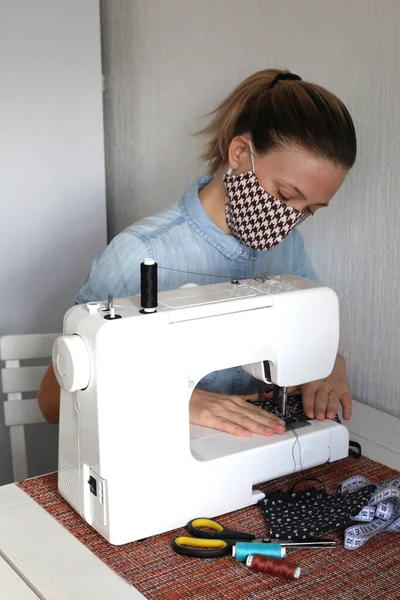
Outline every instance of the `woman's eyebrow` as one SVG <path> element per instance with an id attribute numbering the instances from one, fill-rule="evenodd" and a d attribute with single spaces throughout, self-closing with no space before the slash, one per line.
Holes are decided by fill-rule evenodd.
<path id="1" fill-rule="evenodd" d="M 293 189 L 303 200 L 307 199 L 305 195 L 303 193 L 298 187 L 288 182 L 282 181 L 278 182 L 276 182 L 277 187 L 282 186 L 287 186 Z M 330 203 L 320 203 L 315 203 L 309 205 L 311 206 L 328 207 Z"/>
<path id="2" fill-rule="evenodd" d="M 300 189 L 296 186 L 288 182 L 282 181 L 278 182 L 276 182 L 276 184 L 279 188 L 280 185 L 287 186 L 291 188 L 296 191 L 296 192 L 302 199 L 306 200 L 306 197 Z"/>

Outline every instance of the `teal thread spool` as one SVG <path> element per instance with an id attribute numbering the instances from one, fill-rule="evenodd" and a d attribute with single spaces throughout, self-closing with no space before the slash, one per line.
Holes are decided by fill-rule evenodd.
<path id="1" fill-rule="evenodd" d="M 237 542 L 235 546 L 232 547 L 232 556 L 235 557 L 238 562 L 242 562 L 246 560 L 248 556 L 257 554 L 277 558 L 284 558 L 286 555 L 286 549 L 285 547 L 275 543 L 261 543 L 241 542 Z"/>

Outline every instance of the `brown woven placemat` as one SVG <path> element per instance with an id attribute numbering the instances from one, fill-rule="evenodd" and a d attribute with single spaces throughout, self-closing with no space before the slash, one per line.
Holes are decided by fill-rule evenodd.
<path id="1" fill-rule="evenodd" d="M 342 546 L 343 534 L 335 533 L 331 537 L 339 541 L 339 547 L 331 550 L 306 550 L 288 551 L 288 559 L 296 562 L 302 568 L 300 580 L 291 581 L 252 572 L 243 563 L 238 563 L 231 557 L 215 559 L 198 559 L 179 556 L 171 550 L 171 541 L 176 535 L 185 534 L 185 530 L 181 529 L 122 546 L 112 546 L 81 519 L 77 513 L 62 499 L 57 490 L 57 473 L 22 482 L 18 485 L 81 542 L 113 570 L 136 588 L 149 600 L 161 599 L 170 600 L 266 600 L 301 600 L 332 599 L 339 600 L 400 599 L 400 579 L 399 534 L 378 534 L 357 551 L 346 551 Z M 308 470 L 304 476 L 317 477 L 324 482 L 328 492 L 335 493 L 337 484 L 351 476 L 362 475 L 376 483 L 399 476 L 398 472 L 363 457 L 358 460 L 350 458 Z M 258 506 L 253 506 L 220 517 L 221 522 L 226 526 L 237 530 L 248 531 L 259 537 L 266 536 L 266 527 Z M 290 484 L 300 478 L 302 474 L 296 474 L 256 486 L 267 493 L 279 488 L 287 490 Z M 162 498 L 163 490 L 157 491 Z"/>

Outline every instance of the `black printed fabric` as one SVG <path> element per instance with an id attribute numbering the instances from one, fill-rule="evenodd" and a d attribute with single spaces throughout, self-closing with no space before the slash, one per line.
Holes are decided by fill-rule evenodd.
<path id="1" fill-rule="evenodd" d="M 287 423 L 299 423 L 311 419 L 306 416 L 303 410 L 301 393 L 296 392 L 288 395 L 286 413 L 285 415 L 281 415 L 281 408 L 280 399 L 277 397 L 266 398 L 256 401 L 248 401 L 253 404 L 262 408 L 267 411 L 277 415 Z M 337 415 L 334 420 L 340 422 L 339 418 Z"/>
<path id="2" fill-rule="evenodd" d="M 353 519 L 368 502 L 376 487 L 375 485 L 368 485 L 356 491 L 343 496 L 328 495 L 325 491 L 314 488 L 303 491 L 288 493 L 281 491 L 274 492 L 259 502 L 261 511 L 269 529 L 270 537 L 298 541 L 311 538 L 327 532 L 343 528 Z"/>

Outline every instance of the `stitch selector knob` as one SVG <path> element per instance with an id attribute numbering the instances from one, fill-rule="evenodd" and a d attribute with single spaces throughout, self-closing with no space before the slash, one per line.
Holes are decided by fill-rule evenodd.
<path id="1" fill-rule="evenodd" d="M 52 352 L 52 359 L 54 371 L 58 382 L 63 389 L 68 392 L 73 392 L 84 389 L 89 385 L 91 373 L 90 364 L 90 357 L 85 343 L 79 335 L 64 335 L 57 338 L 54 342 Z"/>

